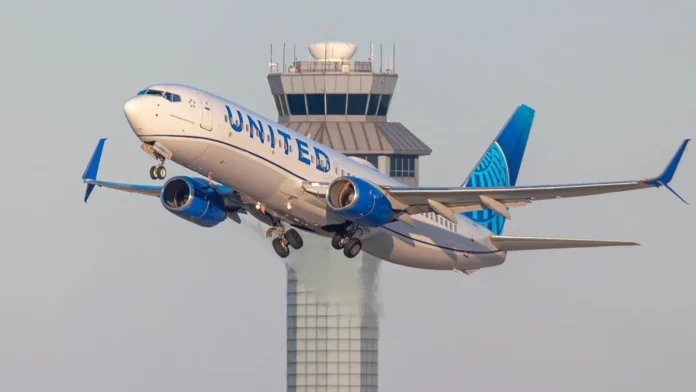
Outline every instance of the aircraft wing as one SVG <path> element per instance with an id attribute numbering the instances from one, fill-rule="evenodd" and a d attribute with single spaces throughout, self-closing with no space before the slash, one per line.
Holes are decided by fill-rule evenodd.
<path id="1" fill-rule="evenodd" d="M 87 184 L 84 201 L 86 203 L 95 187 L 95 186 L 104 187 L 134 193 L 149 195 L 159 197 L 162 186 L 154 186 L 130 184 L 102 181 L 96 179 L 103 150 L 106 138 L 100 139 L 94 152 L 82 176 L 83 182 Z"/>
<path id="2" fill-rule="evenodd" d="M 84 199 L 85 204 L 96 186 L 109 188 L 127 192 L 152 196 L 159 197 L 161 193 L 162 186 L 132 184 L 104 181 L 96 179 L 103 150 L 106 138 L 100 139 L 94 152 L 83 174 L 82 179 L 87 186 Z M 227 200 L 226 206 L 230 217 L 238 223 L 240 222 L 237 213 L 245 213 L 244 204 L 241 200 L 240 195 L 232 189 L 220 184 L 211 184 L 210 186 L 214 188 L 216 192 Z"/>
<path id="3" fill-rule="evenodd" d="M 503 187 L 473 188 L 454 187 L 449 188 L 391 187 L 382 186 L 380 187 L 390 201 L 395 212 L 401 211 L 407 214 L 419 214 L 433 211 L 454 222 L 456 213 L 489 209 L 509 219 L 511 219 L 507 208 L 523 206 L 535 201 L 586 196 L 626 191 L 664 186 L 686 203 L 669 185 L 689 141 L 683 141 L 676 153 L 665 169 L 659 176 L 649 179 L 597 183 Z M 325 194 L 328 187 L 317 184 L 306 184 L 305 189 L 309 192 L 318 195 Z"/>

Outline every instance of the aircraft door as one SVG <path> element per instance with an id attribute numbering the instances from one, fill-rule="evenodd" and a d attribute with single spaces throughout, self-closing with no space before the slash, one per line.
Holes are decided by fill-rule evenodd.
<path id="1" fill-rule="evenodd" d="M 201 128 L 212 131 L 213 125 L 213 110 L 212 99 L 205 94 L 199 92 L 198 94 L 201 101 L 202 111 L 202 115 L 200 124 Z"/>

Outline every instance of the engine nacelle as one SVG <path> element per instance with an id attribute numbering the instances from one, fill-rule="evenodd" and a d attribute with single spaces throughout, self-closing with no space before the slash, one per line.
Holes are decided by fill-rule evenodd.
<path id="1" fill-rule="evenodd" d="M 224 221 L 227 217 L 225 206 L 223 198 L 212 189 L 208 187 L 207 180 L 180 176 L 174 177 L 167 181 L 161 190 L 160 199 L 165 208 L 177 216 L 203 227 L 212 227 Z"/>
<path id="2" fill-rule="evenodd" d="M 329 186 L 326 198 L 329 206 L 333 211 L 349 220 L 359 223 L 366 226 L 378 227 L 390 221 L 393 213 L 391 204 L 382 191 L 374 185 L 360 178 L 350 176 L 348 177 L 340 177 L 334 180 Z"/>

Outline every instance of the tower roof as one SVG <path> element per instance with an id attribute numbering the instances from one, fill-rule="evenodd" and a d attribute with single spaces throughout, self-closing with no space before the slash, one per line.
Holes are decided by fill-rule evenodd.
<path id="1" fill-rule="evenodd" d="M 290 128 L 338 151 L 348 154 L 370 154 L 389 155 L 393 154 L 416 155 L 430 155 L 432 150 L 403 125 L 397 122 L 291 122 L 283 124 Z"/>

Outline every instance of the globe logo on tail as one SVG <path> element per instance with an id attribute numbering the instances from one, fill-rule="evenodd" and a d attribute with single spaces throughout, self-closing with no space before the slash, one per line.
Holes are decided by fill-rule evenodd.
<path id="1" fill-rule="evenodd" d="M 510 177 L 507 162 L 504 153 L 496 141 L 486 153 L 467 182 L 466 187 L 471 188 L 504 187 L 510 186 Z M 490 210 L 481 210 L 463 213 L 469 218 L 485 227 L 492 232 L 497 235 L 502 233 L 505 222 L 505 218 Z"/>

